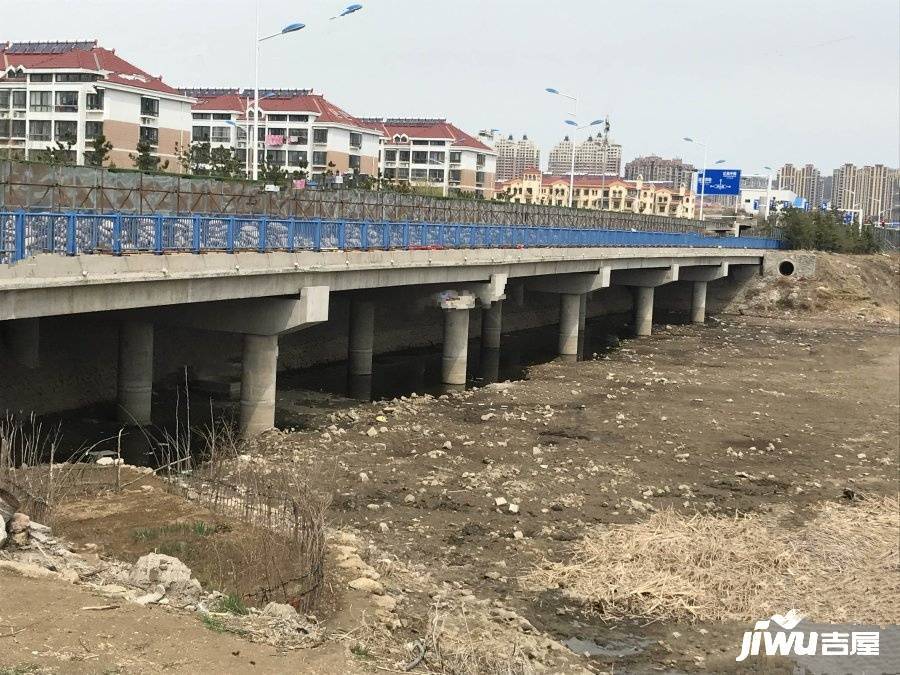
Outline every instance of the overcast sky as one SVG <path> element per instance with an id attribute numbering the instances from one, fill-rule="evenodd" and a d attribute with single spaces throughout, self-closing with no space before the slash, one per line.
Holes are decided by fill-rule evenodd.
<path id="1" fill-rule="evenodd" d="M 341 0 L 263 0 L 263 31 L 275 32 L 295 20 L 308 24 L 304 31 L 263 43 L 262 87 L 312 87 L 356 116 L 445 116 L 469 132 L 495 127 L 517 136 L 526 133 L 540 143 L 545 161 L 548 150 L 564 134 L 569 102 L 543 92 L 549 85 L 581 96 L 581 123 L 610 114 L 613 140 L 622 144 L 625 158 L 652 153 L 702 162 L 702 149 L 679 140 L 687 135 L 708 141 L 711 161 L 720 159 L 751 174 L 764 165 L 813 162 L 826 172 L 845 162 L 899 164 L 900 2 L 896 0 L 714 0 L 361 0 L 365 9 L 345 19 L 327 20 L 348 3 Z M 135 64 L 177 86 L 252 86 L 252 50 L 255 8 L 253 0 L 0 0 L 0 40 L 38 40 L 95 38 Z"/>

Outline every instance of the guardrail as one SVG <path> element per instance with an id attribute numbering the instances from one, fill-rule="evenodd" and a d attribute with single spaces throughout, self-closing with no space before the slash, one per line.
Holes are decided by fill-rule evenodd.
<path id="1" fill-rule="evenodd" d="M 438 223 L 333 220 L 317 219 L 313 220 L 234 216 L 98 214 L 39 212 L 0 212 L 0 263 L 12 263 L 40 253 L 70 255 L 186 252 L 285 251 L 369 250 L 443 248 L 592 247 L 692 247 L 778 249 L 781 245 L 780 240 L 749 237 L 714 237 L 691 233 L 654 232 L 572 228 Z"/>

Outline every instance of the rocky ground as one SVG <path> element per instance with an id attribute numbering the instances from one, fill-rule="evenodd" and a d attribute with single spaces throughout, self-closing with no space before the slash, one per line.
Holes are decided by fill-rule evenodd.
<path id="1" fill-rule="evenodd" d="M 251 461 L 265 467 L 314 467 L 320 487 L 333 495 L 330 511 L 333 604 L 316 619 L 289 616 L 303 638 L 295 644 L 254 638 L 271 619 L 261 610 L 229 626 L 211 605 L 216 595 L 194 589 L 191 602 L 141 605 L 133 601 L 164 589 L 128 582 L 131 566 L 114 567 L 115 546 L 87 515 L 63 531 L 82 561 L 89 546 L 88 565 L 120 569 L 107 583 L 123 587 L 111 596 L 83 571 L 72 579 L 68 562 L 53 579 L 35 579 L 0 564 L 0 672 L 38 672 L 406 672 L 791 672 L 791 665 L 774 661 L 734 664 L 746 622 L 601 621 L 589 610 L 556 591 L 538 591 L 524 580 L 538 565 L 569 559 L 588 529 L 642 522 L 659 510 L 717 515 L 778 513 L 784 527 L 802 528 L 810 511 L 823 502 L 852 505 L 856 500 L 897 493 L 900 340 L 888 298 L 896 296 L 895 258 L 887 289 L 851 292 L 833 269 L 827 279 L 780 282 L 752 292 L 739 313 L 711 319 L 706 326 L 658 325 L 652 338 L 624 342 L 619 350 L 576 364 L 555 362 L 531 368 L 528 379 L 440 397 L 414 396 L 341 410 L 313 431 L 267 434 L 254 449 Z M 40 546 L 23 558 L 0 553 L 15 563 L 48 568 Z M 142 497 L 136 489 L 124 498 L 133 510 Z M 828 260 L 840 274 L 853 259 Z M 841 306 L 827 313 L 816 302 Z"/>

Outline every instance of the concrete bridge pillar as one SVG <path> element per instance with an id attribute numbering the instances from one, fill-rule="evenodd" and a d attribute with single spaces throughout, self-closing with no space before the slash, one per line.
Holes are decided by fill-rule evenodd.
<path id="1" fill-rule="evenodd" d="M 141 321 L 124 321 L 120 326 L 117 395 L 119 423 L 131 425 L 146 425 L 151 423 L 154 337 L 153 323 Z"/>
<path id="2" fill-rule="evenodd" d="M 243 338 L 243 354 L 240 411 L 240 426 L 242 435 L 248 438 L 275 427 L 276 380 L 278 353 L 278 335 L 263 335 L 245 334 Z"/>
<path id="3" fill-rule="evenodd" d="M 701 324 L 705 323 L 707 288 L 708 281 L 693 281 L 693 289 L 691 311 L 691 321 L 695 324 Z"/>
<path id="4" fill-rule="evenodd" d="M 351 303 L 349 327 L 349 376 L 372 376 L 372 368 L 374 337 L 374 303 L 370 301 L 353 299 Z"/>
<path id="5" fill-rule="evenodd" d="M 498 300 L 485 307 L 482 311 L 482 336 L 481 343 L 482 349 L 499 350 L 501 342 L 503 300 Z"/>
<path id="6" fill-rule="evenodd" d="M 652 332 L 652 324 L 654 297 L 655 287 L 649 286 L 637 286 L 634 290 L 634 318 L 635 332 L 637 336 L 650 336 Z"/>
<path id="7" fill-rule="evenodd" d="M 582 294 L 562 293 L 560 297 L 559 342 L 558 352 L 561 358 L 565 360 L 577 361 L 579 344 L 579 330 L 581 310 Z"/>
<path id="8" fill-rule="evenodd" d="M 586 329 L 587 307 L 588 296 L 586 293 L 581 295 L 579 312 L 578 337 L 578 358 L 583 361 L 585 354 Z"/>
<path id="9" fill-rule="evenodd" d="M 439 304 L 444 313 L 444 336 L 442 360 L 442 383 L 446 386 L 453 388 L 461 388 L 465 386 L 466 380 L 468 349 L 469 321 L 469 313 L 475 304 L 475 295 L 461 294 L 452 291 L 444 293 L 439 296 Z"/>

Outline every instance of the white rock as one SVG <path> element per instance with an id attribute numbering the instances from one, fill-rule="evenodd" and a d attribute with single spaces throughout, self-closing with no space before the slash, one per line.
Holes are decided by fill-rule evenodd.
<path id="1" fill-rule="evenodd" d="M 517 514 L 519 511 L 519 505 L 517 504 L 509 504 L 509 505 L 508 509 L 510 513 Z"/>
<path id="2" fill-rule="evenodd" d="M 506 499 L 503 497 L 497 497 L 495 500 L 495 505 L 499 507 L 506 505 L 508 503 Z"/>
<path id="3" fill-rule="evenodd" d="M 348 584 L 350 588 L 374 594 L 375 595 L 384 595 L 384 587 L 380 582 L 366 577 L 360 577 L 353 580 Z"/>

